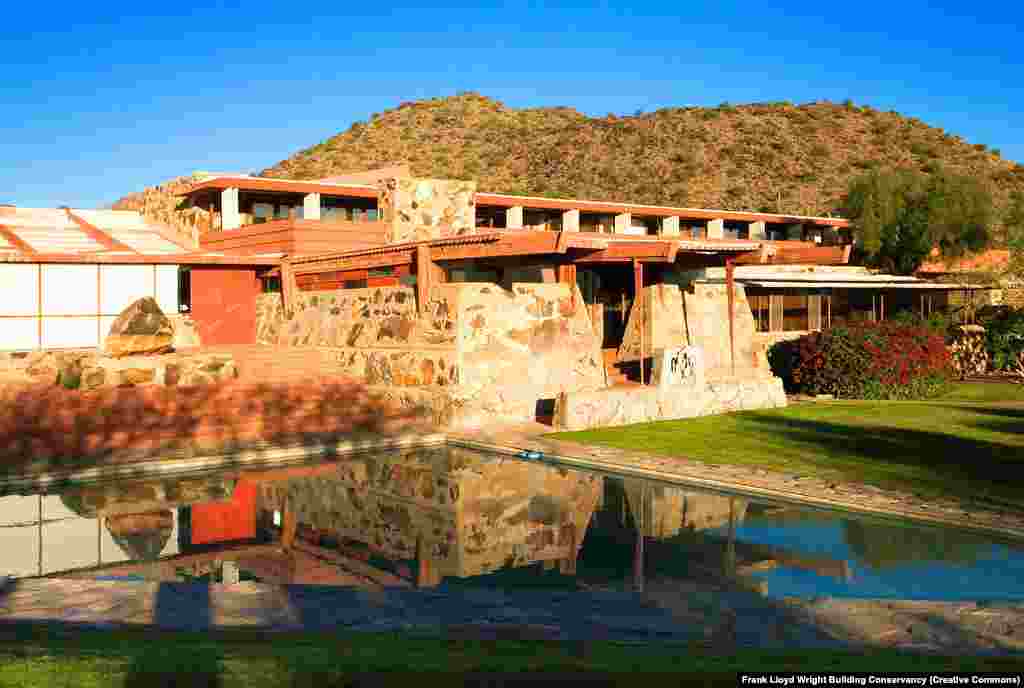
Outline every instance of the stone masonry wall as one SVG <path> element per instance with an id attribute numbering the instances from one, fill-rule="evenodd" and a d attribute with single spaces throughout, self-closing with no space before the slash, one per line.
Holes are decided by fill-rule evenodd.
<path id="1" fill-rule="evenodd" d="M 666 387 L 648 386 L 615 387 L 593 392 L 570 393 L 559 397 L 556 404 L 555 423 L 562 429 L 573 430 L 712 415 L 743 410 L 785 407 L 787 402 L 781 378 L 769 376 L 742 379 L 709 381 L 700 389 L 683 386 Z"/>
<path id="2" fill-rule="evenodd" d="M 344 371 L 372 385 L 444 389 L 443 394 L 431 392 L 418 395 L 436 411 L 435 416 L 469 426 L 497 417 L 520 421 L 535 418 L 538 399 L 554 399 L 559 393 L 595 390 L 607 384 L 598 342 L 577 287 L 560 284 L 514 284 L 511 290 L 485 283 L 452 283 L 433 286 L 425 315 L 417 312 L 414 289 L 405 286 L 301 293 L 292 319 L 284 323 L 278 295 L 261 296 L 258 327 L 262 342 L 274 342 L 282 346 L 314 346 L 324 348 L 328 357 L 342 364 Z"/>
<path id="3" fill-rule="evenodd" d="M 643 290 L 648 316 L 643 322 L 646 350 L 649 356 L 658 349 L 690 345 L 701 346 L 704 358 L 706 379 L 763 377 L 771 375 L 767 360 L 765 343 L 755 337 L 756 328 L 743 286 L 736 284 L 734 294 L 733 333 L 736 375 L 732 373 L 729 333 L 729 319 L 727 289 L 725 285 L 695 283 L 686 288 L 670 283 L 648 286 Z M 637 361 L 640 355 L 640 322 L 639 309 L 631 309 L 624 338 L 618 354 L 619 361 Z"/>
<path id="4" fill-rule="evenodd" d="M 378 207 L 384 222 L 390 226 L 388 243 L 402 243 L 475 233 L 475 181 L 466 181 L 408 178 L 393 178 L 379 181 Z"/>
<path id="5" fill-rule="evenodd" d="M 276 331 L 276 344 L 283 346 L 309 346 L 325 348 L 328 359 L 341 364 L 346 372 L 373 385 L 454 385 L 459 383 L 455 322 L 457 290 L 454 285 L 436 285 L 432 291 L 427 313 L 421 316 L 417 309 L 415 291 L 410 287 L 376 287 L 361 289 L 298 293 L 292 319 L 275 325 L 270 322 L 285 317 L 279 307 L 263 303 L 257 328 L 266 342 Z"/>
<path id="6" fill-rule="evenodd" d="M 366 544 L 393 559 L 414 559 L 417 540 L 421 538 L 432 561 L 442 575 L 463 577 L 487 573 L 506 566 L 521 566 L 536 561 L 574 557 L 601 493 L 601 476 L 562 471 L 508 459 L 484 459 L 478 454 L 455 448 L 442 449 L 410 450 L 386 456 L 356 456 L 340 464 L 338 473 L 262 484 L 260 502 L 264 509 L 283 509 L 286 502 L 294 510 L 298 521 L 340 537 Z"/>
<path id="7" fill-rule="evenodd" d="M 601 359 L 600 345 L 577 287 L 563 284 L 516 284 L 509 291 L 492 284 L 460 284 L 458 320 L 461 382 L 471 396 L 477 399 L 484 412 L 529 419 L 535 416 L 537 399 L 554 399 L 559 393 L 596 390 L 606 386 L 606 372 Z"/>

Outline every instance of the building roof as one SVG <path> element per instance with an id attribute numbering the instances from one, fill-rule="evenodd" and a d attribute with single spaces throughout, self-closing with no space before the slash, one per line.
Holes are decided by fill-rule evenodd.
<path id="1" fill-rule="evenodd" d="M 735 280 L 746 285 L 764 288 L 812 288 L 919 289 L 950 290 L 987 288 L 981 285 L 964 283 L 941 283 L 910 276 L 902 276 L 879 273 L 860 266 L 777 266 L 743 265 L 735 268 Z M 724 268 L 706 268 L 705 281 L 719 282 L 725 279 Z"/>
<path id="2" fill-rule="evenodd" d="M 2 205 L 0 209 L 0 262 L 76 262 L 101 263 L 241 263 L 239 258 L 211 252 L 198 252 L 195 248 L 187 246 L 171 231 L 145 219 L 136 211 L 93 210 L 61 208 L 29 208 Z M 271 263 L 276 261 L 256 261 Z"/>
<path id="3" fill-rule="evenodd" d="M 474 199 L 478 206 L 510 207 L 521 206 L 533 209 L 568 210 L 607 214 L 631 213 L 642 216 L 677 217 L 696 220 L 720 219 L 744 222 L 763 222 L 775 224 L 809 224 L 842 228 L 850 226 L 848 220 L 842 218 L 666 206 L 650 205 L 594 200 L 524 196 L 477 191 Z M 356 175 L 313 181 L 307 181 L 257 177 L 246 175 L 221 175 L 202 179 L 178 195 L 189 195 L 205 189 L 237 188 L 250 191 L 266 191 L 286 193 L 319 193 L 330 196 L 376 198 L 379 190 L 375 184 L 339 182 L 335 179 L 354 179 Z"/>
<path id="4" fill-rule="evenodd" d="M 1010 252 L 1005 249 L 991 249 L 983 252 L 966 256 L 947 262 L 938 259 L 938 250 L 933 250 L 931 256 L 933 260 L 922 264 L 918 269 L 919 274 L 941 274 L 981 272 L 1004 269 L 1009 264 Z"/>

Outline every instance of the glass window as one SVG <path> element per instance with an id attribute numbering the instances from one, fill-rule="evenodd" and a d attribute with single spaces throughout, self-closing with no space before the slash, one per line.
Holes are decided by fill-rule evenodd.
<path id="1" fill-rule="evenodd" d="M 808 298 L 807 294 L 797 293 L 786 293 L 781 297 L 783 300 L 783 331 L 803 331 L 808 330 L 809 326 L 808 313 Z"/>

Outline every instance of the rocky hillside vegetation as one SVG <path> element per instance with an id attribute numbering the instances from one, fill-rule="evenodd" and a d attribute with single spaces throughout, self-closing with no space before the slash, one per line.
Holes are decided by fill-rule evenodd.
<path id="1" fill-rule="evenodd" d="M 998 151 L 975 144 L 918 120 L 849 103 L 773 103 L 670 108 L 627 116 L 589 117 L 569 107 L 517 109 L 472 92 L 452 97 L 404 103 L 355 124 L 331 138 L 299 152 L 262 172 L 263 176 L 312 179 L 405 161 L 416 176 L 476 179 L 481 190 L 519 194 L 590 198 L 661 204 L 808 214 L 835 213 L 851 179 L 871 168 L 910 168 L 932 174 L 942 168 L 984 180 L 992 189 L 998 211 L 1004 209 L 1013 190 L 1024 191 L 1024 166 L 1002 158 Z"/>

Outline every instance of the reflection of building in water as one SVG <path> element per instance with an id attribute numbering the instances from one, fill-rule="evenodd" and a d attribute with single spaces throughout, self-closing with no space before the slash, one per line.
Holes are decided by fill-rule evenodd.
<path id="1" fill-rule="evenodd" d="M 0 562 L 0 575 L 23 577 L 70 571 L 135 560 L 150 560 L 179 553 L 177 507 L 200 501 L 229 497 L 233 483 L 219 477 L 112 484 L 81 487 L 58 495 L 0 496 L 0 551 L 5 552 Z"/>
<path id="2" fill-rule="evenodd" d="M 740 525 L 744 519 L 748 503 L 746 499 L 699 492 L 635 479 L 623 479 L 627 501 L 634 523 L 639 524 L 645 537 L 661 539 L 672 538 L 685 529 L 698 531 L 729 527 L 731 513 L 734 527 Z"/>
<path id="3" fill-rule="evenodd" d="M 501 458 L 484 458 L 472 452 L 451 448 L 444 450 L 414 450 L 386 457 L 356 456 L 338 465 L 333 472 L 260 484 L 260 503 L 267 512 L 280 511 L 295 521 L 344 540 L 361 542 L 386 558 L 428 560 L 434 582 L 445 576 L 467 577 L 541 561 L 567 561 L 572 569 L 592 514 L 599 499 L 603 479 L 599 476 Z"/>

